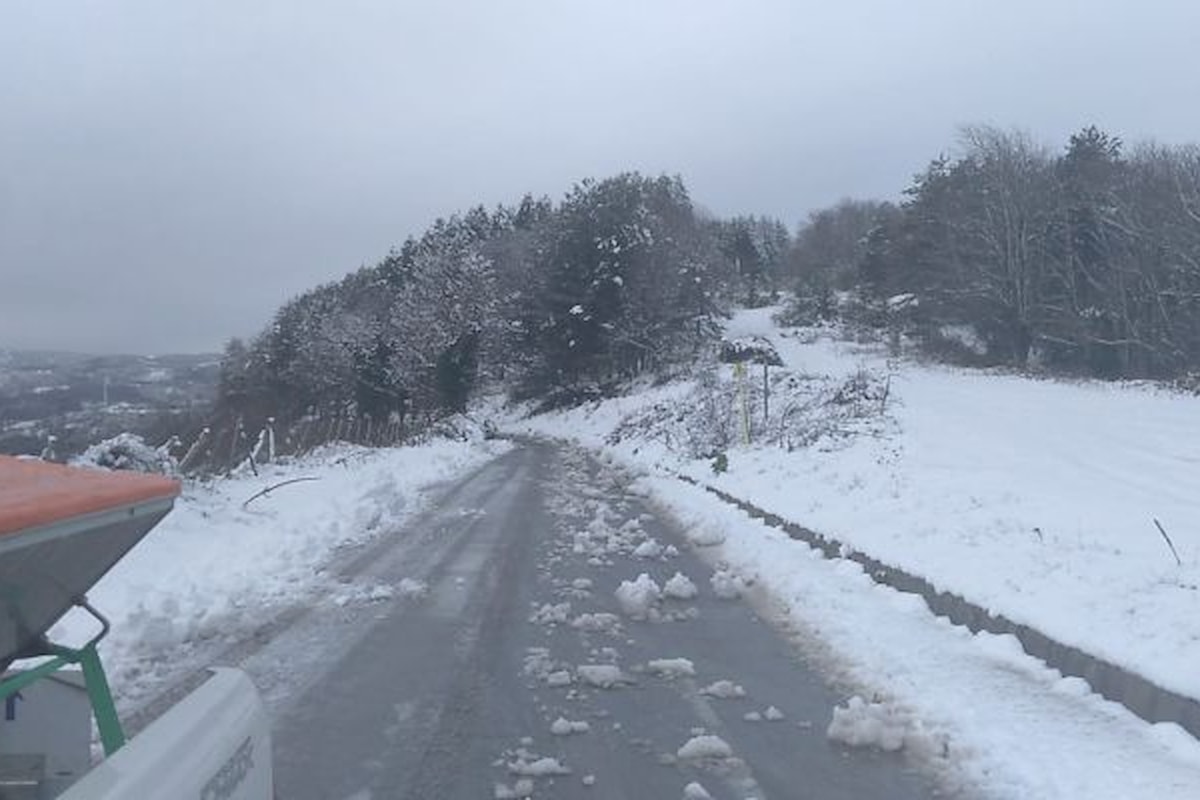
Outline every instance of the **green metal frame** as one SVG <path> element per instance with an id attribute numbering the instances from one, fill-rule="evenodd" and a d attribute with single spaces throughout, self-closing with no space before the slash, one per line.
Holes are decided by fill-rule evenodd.
<path id="1" fill-rule="evenodd" d="M 89 613 L 101 623 L 102 629 L 95 637 L 80 648 L 76 649 L 43 641 L 41 648 L 30 656 L 49 655 L 49 660 L 0 681 L 0 702 L 28 686 L 69 665 L 79 665 L 82 670 L 86 689 L 105 755 L 110 757 L 125 744 L 126 739 L 118 717 L 108 681 L 97 648 L 98 643 L 108 634 L 110 627 L 108 620 L 87 602 L 86 598 L 78 598 L 75 604 Z"/>

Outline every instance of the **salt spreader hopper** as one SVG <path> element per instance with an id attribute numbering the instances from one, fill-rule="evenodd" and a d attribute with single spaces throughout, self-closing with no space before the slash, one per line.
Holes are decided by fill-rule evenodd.
<path id="1" fill-rule="evenodd" d="M 71 468 L 51 463 L 0 456 L 0 670 L 6 669 L 14 659 L 52 654 L 44 637 L 49 628 L 73 606 L 82 604 L 85 593 L 170 511 L 181 488 L 176 481 L 158 476 Z"/>
<path id="2" fill-rule="evenodd" d="M 64 781 L 47 776 L 47 752 L 0 756 L 0 798 L 142 798 L 195 796 L 233 798 L 270 796 L 269 731 L 260 698 L 247 678 L 236 670 L 212 670 L 209 679 L 127 744 L 96 647 L 109 630 L 108 620 L 85 599 L 88 591 L 171 510 L 180 490 L 179 482 L 160 476 L 75 468 L 34 460 L 0 456 L 0 673 L 0 702 L 11 721 L 21 692 L 71 666 L 77 666 L 107 760 Z M 50 642 L 46 633 L 73 606 L 89 612 L 98 624 L 98 634 L 79 648 Z M 10 669 L 15 660 L 42 659 L 30 668 Z M 53 737 L 46 749 L 54 753 Z"/>

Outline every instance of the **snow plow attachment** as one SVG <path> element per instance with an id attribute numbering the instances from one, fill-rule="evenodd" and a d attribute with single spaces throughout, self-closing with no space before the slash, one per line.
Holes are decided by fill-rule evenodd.
<path id="1" fill-rule="evenodd" d="M 176 481 L 157 476 L 72 468 L 38 461 L 0 456 L 0 672 L 18 658 L 52 654 L 44 640 L 45 633 L 132 547 L 170 511 L 181 488 Z"/>

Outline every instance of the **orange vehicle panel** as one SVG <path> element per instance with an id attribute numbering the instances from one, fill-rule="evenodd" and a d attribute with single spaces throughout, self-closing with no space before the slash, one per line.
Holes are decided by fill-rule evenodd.
<path id="1" fill-rule="evenodd" d="M 0 456 L 0 537 L 89 514 L 111 510 L 152 500 L 174 498 L 180 493 L 180 482 L 165 477 L 135 473 L 71 467 L 28 459 Z"/>

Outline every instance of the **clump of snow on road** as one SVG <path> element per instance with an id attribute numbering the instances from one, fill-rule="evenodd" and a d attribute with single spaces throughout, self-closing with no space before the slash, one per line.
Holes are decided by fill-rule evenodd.
<path id="1" fill-rule="evenodd" d="M 835 707 L 832 720 L 827 729 L 828 739 L 856 747 L 872 747 L 891 752 L 897 751 L 903 748 L 912 728 L 911 716 L 889 704 L 878 702 L 867 702 L 857 695 L 849 699 L 845 705 Z"/>
<path id="2" fill-rule="evenodd" d="M 610 689 L 629 682 L 618 666 L 599 664 L 587 664 L 576 667 L 576 673 L 583 682 L 594 687 L 604 689 Z"/>
<path id="3" fill-rule="evenodd" d="M 650 538 L 638 545 L 633 551 L 632 556 L 643 559 L 654 559 L 663 555 L 665 548 L 658 542 L 652 538 Z"/>
<path id="4" fill-rule="evenodd" d="M 621 630 L 620 618 L 615 614 L 604 612 L 582 613 L 570 622 L 571 626 L 576 629 L 587 632 L 615 635 L 619 634 Z"/>
<path id="5" fill-rule="evenodd" d="M 573 681 L 572 675 L 567 665 L 551 657 L 549 650 L 543 647 L 532 647 L 527 649 L 527 654 L 524 659 L 523 672 L 525 676 L 544 683 L 551 687 L 561 687 L 570 685 Z"/>
<path id="6" fill-rule="evenodd" d="M 743 577 L 729 570 L 722 569 L 714 572 L 710 580 L 711 586 L 715 595 L 723 599 L 738 599 L 747 588 L 748 583 Z"/>
<path id="7" fill-rule="evenodd" d="M 615 594 L 618 603 L 623 613 L 635 620 L 645 620 L 651 617 L 656 605 L 662 596 L 662 590 L 654 580 L 646 573 L 642 573 L 633 581 L 622 581 Z"/>
<path id="8" fill-rule="evenodd" d="M 529 619 L 531 623 L 540 625 L 563 624 L 569 621 L 572 605 L 568 602 L 556 604 L 544 604 L 536 607 L 534 612 Z"/>
<path id="9" fill-rule="evenodd" d="M 743 687 L 727 679 L 721 679 L 701 689 L 699 694 L 724 699 L 732 699 L 745 697 L 746 693 Z"/>
<path id="10" fill-rule="evenodd" d="M 699 782 L 691 782 L 684 787 L 683 800 L 713 800 L 712 796 Z"/>
<path id="11" fill-rule="evenodd" d="M 547 685 L 551 687 L 562 687 L 571 685 L 573 682 L 572 674 L 566 670 L 557 670 L 545 674 L 544 679 Z"/>
<path id="12" fill-rule="evenodd" d="M 734 754 L 729 744 L 719 737 L 711 734 L 704 734 L 691 737 L 677 752 L 677 757 L 681 760 L 687 761 L 706 760 L 721 760 L 731 758 Z"/>
<path id="13" fill-rule="evenodd" d="M 535 789 L 535 784 L 533 780 L 528 778 L 522 778 L 513 785 L 509 786 L 503 783 L 496 783 L 494 789 L 493 797 L 497 800 L 523 800 L 532 796 Z"/>
<path id="14" fill-rule="evenodd" d="M 677 571 L 672 577 L 665 582 L 662 588 L 662 595 L 668 598 L 686 600 L 691 599 L 697 596 L 698 592 L 696 585 L 685 575 Z"/>
<path id="15" fill-rule="evenodd" d="M 646 664 L 648 671 L 657 675 L 671 679 L 682 676 L 695 676 L 695 665 L 691 660 L 684 658 L 653 659 Z"/>
<path id="16" fill-rule="evenodd" d="M 340 607 L 360 603 L 371 603 L 384 601 L 392 599 L 396 593 L 392 586 L 385 584 L 372 584 L 368 585 L 353 586 L 332 592 L 330 599 L 332 603 Z"/>
<path id="17" fill-rule="evenodd" d="M 551 725 L 550 730 L 553 735 L 558 736 L 567 736 L 572 734 L 585 733 L 590 731 L 590 724 L 586 721 L 579 721 L 569 720 L 563 717 L 558 717 Z"/>
<path id="18" fill-rule="evenodd" d="M 748 722 L 775 721 L 781 721 L 786 718 L 783 712 L 773 705 L 768 707 L 765 711 L 751 711 L 744 714 L 743 719 Z"/>
<path id="19" fill-rule="evenodd" d="M 516 760 L 508 762 L 507 769 L 513 775 L 535 778 L 557 776 L 570 774 L 570 770 L 557 759 L 550 757 L 539 757 L 524 751 L 519 751 Z"/>

